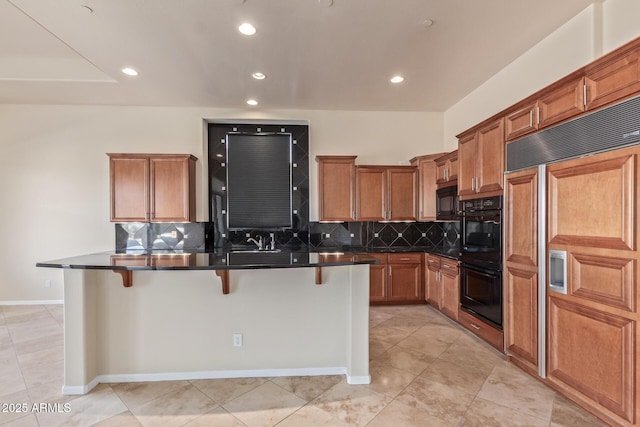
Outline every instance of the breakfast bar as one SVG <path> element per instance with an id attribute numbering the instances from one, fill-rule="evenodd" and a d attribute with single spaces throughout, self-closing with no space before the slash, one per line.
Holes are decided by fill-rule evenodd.
<path id="1" fill-rule="evenodd" d="M 366 254 L 350 253 L 318 253 L 290 250 L 271 252 L 219 250 L 212 252 L 151 251 L 105 252 L 38 263 L 37 267 L 64 268 L 64 394 L 85 394 L 99 383 L 222 378 L 325 375 L 345 374 L 350 385 L 370 383 L 368 345 L 369 266 L 379 261 Z"/>

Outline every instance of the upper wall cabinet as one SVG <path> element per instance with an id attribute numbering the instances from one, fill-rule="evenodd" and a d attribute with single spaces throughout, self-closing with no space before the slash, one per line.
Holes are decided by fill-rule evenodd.
<path id="1" fill-rule="evenodd" d="M 458 176 L 458 150 L 446 154 L 436 159 L 436 179 L 437 187 L 440 188 L 455 185 L 457 184 Z"/>
<path id="2" fill-rule="evenodd" d="M 504 169 L 504 119 L 499 119 L 485 124 L 472 132 L 458 136 L 459 140 L 458 158 L 459 162 L 458 185 L 458 193 L 461 200 L 483 197 L 501 195 Z"/>
<path id="3" fill-rule="evenodd" d="M 585 98 L 586 110 L 590 110 L 632 95 L 640 91 L 640 39 L 637 39 L 586 67 L 585 74 Z"/>
<path id="4" fill-rule="evenodd" d="M 353 221 L 355 218 L 355 160 L 357 156 L 316 156 L 316 160 L 318 164 L 319 202 L 319 217 L 320 221 Z"/>
<path id="5" fill-rule="evenodd" d="M 639 38 L 610 53 L 530 96 L 499 114 L 505 117 L 505 140 L 511 141 L 538 130 L 577 116 L 583 113 L 637 94 L 640 90 L 640 38 Z"/>
<path id="6" fill-rule="evenodd" d="M 416 195 L 417 171 L 415 166 L 356 166 L 356 220 L 361 221 L 416 221 Z"/>
<path id="7" fill-rule="evenodd" d="M 584 80 L 582 76 L 571 75 L 531 97 L 517 104 L 506 112 L 505 121 L 505 136 L 507 141 L 513 140 L 581 113 L 584 109 L 584 100 L 583 96 Z"/>
<path id="8" fill-rule="evenodd" d="M 110 161 L 110 190 L 111 222 L 186 222 L 195 221 L 195 167 L 196 157 L 186 154 L 112 154 L 108 154 Z"/>
<path id="9" fill-rule="evenodd" d="M 436 219 L 436 171 L 437 165 L 435 160 L 442 156 L 442 154 L 425 155 L 411 159 L 411 164 L 417 167 L 418 177 L 418 187 L 417 194 L 418 212 L 417 219 L 420 221 L 432 221 Z"/>

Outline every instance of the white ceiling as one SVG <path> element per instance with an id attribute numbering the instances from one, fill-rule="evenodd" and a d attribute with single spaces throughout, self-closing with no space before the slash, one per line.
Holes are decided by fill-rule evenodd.
<path id="1" fill-rule="evenodd" d="M 595 0 L 333 0 L 333 6 L 326 7 L 328 0 L 0 0 L 0 103 L 95 104 L 249 108 L 244 102 L 249 98 L 259 99 L 261 109 L 322 109 L 406 111 L 443 111 L 585 8 Z M 245 20 L 254 24 L 258 33 L 251 37 L 241 35 L 236 28 Z M 138 78 L 127 77 L 119 71 L 127 65 L 140 71 Z M 401 73 L 406 80 L 397 86 L 389 82 L 390 76 Z M 253 71 L 265 72 L 267 79 L 258 82 L 250 77 Z M 427 18 L 435 22 L 428 28 L 422 24 Z"/>

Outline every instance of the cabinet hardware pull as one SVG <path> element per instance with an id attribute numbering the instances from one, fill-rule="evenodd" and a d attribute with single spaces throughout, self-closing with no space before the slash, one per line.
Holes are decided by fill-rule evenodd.
<path id="1" fill-rule="evenodd" d="M 537 112 L 537 116 L 536 123 L 538 126 L 540 123 L 540 108 L 538 105 L 536 108 Z"/>
<path id="2" fill-rule="evenodd" d="M 411 259 L 409 258 L 400 258 L 400 260 L 405 261 L 407 261 Z"/>
<path id="3" fill-rule="evenodd" d="M 469 324 L 475 329 L 478 330 L 482 329 L 481 328 L 473 323 Z"/>
<path id="4" fill-rule="evenodd" d="M 480 191 L 479 182 L 479 177 L 474 178 L 476 179 L 476 192 L 479 192 Z"/>
<path id="5" fill-rule="evenodd" d="M 529 127 L 532 127 L 533 125 L 533 110 L 530 110 L 529 114 L 530 116 L 530 120 Z"/>
<path id="6" fill-rule="evenodd" d="M 583 86 L 583 105 L 586 106 L 587 104 L 587 86 L 585 83 Z"/>
<path id="7" fill-rule="evenodd" d="M 474 191 L 475 191 L 475 177 L 473 177 L 472 180 L 472 185 L 471 190 Z"/>

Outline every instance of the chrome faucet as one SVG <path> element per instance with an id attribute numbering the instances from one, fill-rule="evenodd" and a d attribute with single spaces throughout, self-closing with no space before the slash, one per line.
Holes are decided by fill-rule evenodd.
<path id="1" fill-rule="evenodd" d="M 251 242 L 257 245 L 259 251 L 264 249 L 264 245 L 263 238 L 262 236 L 258 236 L 258 240 L 256 240 L 253 238 L 251 238 L 247 239 L 247 242 Z"/>

